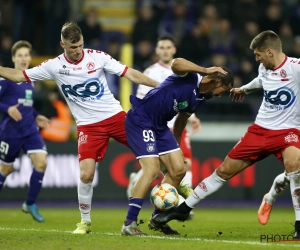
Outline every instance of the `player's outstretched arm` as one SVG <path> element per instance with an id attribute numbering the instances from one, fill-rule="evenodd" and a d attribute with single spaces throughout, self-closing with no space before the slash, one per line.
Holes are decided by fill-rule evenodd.
<path id="1" fill-rule="evenodd" d="M 196 64 L 183 58 L 177 58 L 173 60 L 172 65 L 171 67 L 173 72 L 178 75 L 184 75 L 187 73 L 191 72 L 203 74 L 211 74 L 219 72 L 223 74 L 227 74 L 226 70 L 225 72 L 221 67 L 214 67 L 206 68 L 199 66 Z"/>
<path id="2" fill-rule="evenodd" d="M 144 74 L 134 69 L 130 68 L 129 67 L 124 76 L 124 77 L 137 84 L 142 84 L 151 87 L 156 87 L 159 83 L 150 78 Z"/>
<path id="3" fill-rule="evenodd" d="M 25 82 L 27 81 L 22 71 L 23 70 L 11 69 L 13 68 L 1 67 L 0 65 L 0 77 L 4 78 L 11 81 L 18 83 L 19 82 Z"/>
<path id="4" fill-rule="evenodd" d="M 232 100 L 232 101 L 236 102 L 240 101 L 241 102 L 243 101 L 245 96 L 245 92 L 242 90 L 240 89 L 242 88 L 232 88 L 230 91 L 230 96 L 229 96 Z"/>

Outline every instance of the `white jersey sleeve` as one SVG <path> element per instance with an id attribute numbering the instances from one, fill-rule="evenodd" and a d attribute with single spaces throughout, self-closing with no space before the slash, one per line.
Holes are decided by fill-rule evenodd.
<path id="1" fill-rule="evenodd" d="M 67 102 L 72 113 L 76 121 L 77 125 L 83 125 L 96 123 L 111 117 L 123 110 L 119 102 L 113 96 L 108 86 L 104 71 L 121 76 L 123 76 L 126 72 L 127 66 L 115 60 L 111 56 L 104 52 L 90 49 L 84 49 L 83 51 L 82 58 L 75 63 L 68 60 L 68 58 L 63 54 L 36 67 L 23 71 L 27 81 L 40 80 L 54 80 L 60 89 Z"/>

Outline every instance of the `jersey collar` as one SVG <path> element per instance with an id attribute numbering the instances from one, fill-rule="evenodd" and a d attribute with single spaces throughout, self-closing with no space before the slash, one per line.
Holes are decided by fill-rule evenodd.
<path id="1" fill-rule="evenodd" d="M 82 50 L 82 56 L 78 61 L 74 62 L 70 61 L 65 54 L 66 53 L 63 54 L 66 61 L 71 64 L 77 65 L 83 60 L 84 56 L 84 50 Z"/>

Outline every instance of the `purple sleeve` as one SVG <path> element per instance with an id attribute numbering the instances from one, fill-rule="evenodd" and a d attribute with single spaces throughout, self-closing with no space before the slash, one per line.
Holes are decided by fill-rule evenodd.
<path id="1" fill-rule="evenodd" d="M 35 120 L 36 118 L 39 114 L 39 112 L 38 114 L 34 108 L 33 111 L 33 116 Z"/>
<path id="2" fill-rule="evenodd" d="M 4 104 L 0 102 L 0 111 L 7 113 L 9 106 L 9 105 Z"/>
<path id="3" fill-rule="evenodd" d="M 7 113 L 9 106 L 10 105 L 7 105 L 1 102 L 2 97 L 5 93 L 7 87 L 6 80 L 2 80 L 1 82 L 0 80 L 0 111 L 5 112 Z"/>

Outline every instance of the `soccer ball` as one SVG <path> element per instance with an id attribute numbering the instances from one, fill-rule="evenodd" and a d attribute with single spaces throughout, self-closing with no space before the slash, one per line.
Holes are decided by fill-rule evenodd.
<path id="1" fill-rule="evenodd" d="M 150 200 L 153 206 L 157 209 L 161 211 L 165 211 L 176 206 L 177 206 L 179 199 L 178 193 L 175 187 L 167 183 L 163 183 L 156 185 L 152 190 L 150 196 Z"/>

